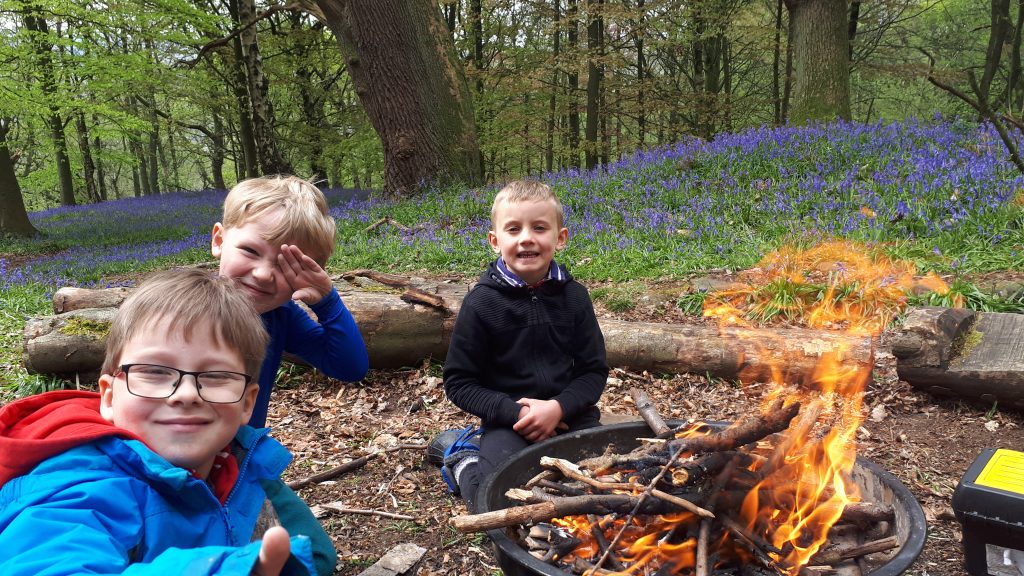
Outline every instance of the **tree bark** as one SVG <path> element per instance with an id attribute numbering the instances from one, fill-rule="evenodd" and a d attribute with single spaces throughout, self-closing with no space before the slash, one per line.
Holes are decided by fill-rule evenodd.
<path id="1" fill-rule="evenodd" d="M 23 19 L 26 29 L 30 31 L 43 93 L 46 98 L 46 104 L 49 110 L 46 122 L 54 149 L 62 204 L 68 206 L 76 205 L 73 179 L 61 111 L 57 103 L 57 86 L 55 65 L 52 58 L 53 44 L 50 39 L 48 24 L 41 12 L 41 7 L 27 2 L 23 8 Z"/>
<path id="2" fill-rule="evenodd" d="M 321 18 L 334 34 L 358 95 L 382 143 L 384 151 L 385 192 L 392 196 L 413 196 L 425 186 L 461 182 L 472 185 L 479 183 L 480 161 L 472 99 L 461 64 L 456 59 L 453 43 L 441 19 L 437 4 L 431 0 L 317 0 Z"/>
<path id="3" fill-rule="evenodd" d="M 561 0 L 552 0 L 552 17 L 553 21 L 552 34 L 552 56 L 553 66 L 551 86 L 551 92 L 549 96 L 549 102 L 545 154 L 545 170 L 549 172 L 554 171 L 554 137 L 556 125 L 557 103 L 557 97 L 560 87 L 561 72 L 559 63 L 561 48 Z"/>
<path id="4" fill-rule="evenodd" d="M 568 143 L 570 159 L 569 167 L 579 167 L 580 128 L 579 97 L 579 76 L 578 67 L 573 63 L 568 73 L 568 100 L 569 104 L 568 123 Z M 578 0 L 567 0 L 566 18 L 567 26 L 567 52 L 573 57 L 578 49 L 578 37 L 579 33 L 578 24 Z"/>
<path id="5" fill-rule="evenodd" d="M 782 99 L 780 87 L 780 80 L 782 53 L 782 43 L 781 45 L 783 17 L 782 16 L 784 7 L 783 0 L 777 0 L 775 18 L 775 25 L 773 49 L 773 66 L 772 89 L 774 117 L 774 122 L 777 127 L 783 125 L 782 104 Z"/>
<path id="6" fill-rule="evenodd" d="M 600 108 L 600 102 L 602 85 L 601 42 L 604 32 L 602 11 L 603 7 L 603 0 L 587 0 L 587 16 L 589 20 L 587 30 L 587 67 L 588 71 L 587 88 L 585 135 L 585 164 L 588 169 L 596 167 L 598 163 L 598 126 L 603 112 Z"/>
<path id="7" fill-rule="evenodd" d="M 838 118 L 850 120 L 849 54 L 848 17 L 846 0 L 785 0 L 790 15 L 795 74 L 790 118 L 793 125 L 816 121 L 828 121 Z"/>
<path id="8" fill-rule="evenodd" d="M 85 120 L 84 113 L 78 112 L 75 117 L 78 134 L 79 147 L 82 157 L 82 172 L 86 187 L 87 196 L 91 202 L 99 202 L 101 199 L 98 190 L 96 179 L 96 168 L 92 154 L 89 130 Z"/>
<path id="9" fill-rule="evenodd" d="M 250 24 L 256 16 L 255 4 L 254 0 L 237 0 L 238 10 L 238 24 L 244 28 L 240 36 L 241 46 L 247 73 L 249 100 L 251 107 L 253 132 L 257 154 L 262 172 L 266 174 L 291 174 L 293 170 L 280 151 L 274 131 L 276 121 L 272 102 L 269 95 L 269 82 L 264 72 L 257 35 L 257 27 Z"/>
<path id="10" fill-rule="evenodd" d="M 95 162 L 96 166 L 96 179 L 98 187 L 98 191 L 101 201 L 108 201 L 108 192 L 106 182 L 106 176 L 102 159 L 102 154 L 103 145 L 98 131 L 94 136 L 92 150 L 98 154 Z M 95 114 L 92 117 L 93 125 L 98 125 L 98 119 Z"/>
<path id="11" fill-rule="evenodd" d="M 783 366 L 787 383 L 809 383 L 822 354 L 841 353 L 846 364 L 870 368 L 872 360 L 872 341 L 835 332 L 804 329 L 741 329 L 622 321 L 602 318 L 600 322 L 606 345 L 609 365 L 668 373 L 694 372 L 729 379 L 756 381 L 770 378 L 772 366 Z M 368 348 L 371 367 L 386 368 L 417 365 L 425 358 L 444 359 L 461 300 L 469 289 L 468 285 L 420 285 L 415 287 L 441 296 L 447 309 L 405 302 L 397 292 L 353 290 L 347 282 L 340 282 L 337 287 L 356 320 Z M 85 320 L 110 321 L 114 308 L 130 291 L 123 289 L 95 290 L 63 287 L 54 297 L 56 316 L 36 318 L 26 324 L 25 334 L 26 366 L 32 371 L 46 373 L 87 372 L 97 370 L 102 360 L 102 346 L 95 346 L 89 333 L 64 328 L 70 319 L 81 315 Z M 93 322 L 71 321 L 71 325 L 93 326 Z"/>
<path id="12" fill-rule="evenodd" d="M 647 66 L 644 42 L 646 27 L 645 0 L 637 0 L 638 17 L 633 34 L 635 48 L 637 55 L 636 73 L 637 77 L 637 120 L 638 144 L 641 149 L 646 148 L 646 128 L 647 118 L 645 106 L 646 91 L 645 86 L 645 75 Z"/>
<path id="13" fill-rule="evenodd" d="M 8 235 L 20 237 L 32 237 L 38 233 L 29 220 L 6 138 L 9 128 L 8 119 L 0 119 L 0 235 Z"/>
<path id="14" fill-rule="evenodd" d="M 232 88 L 238 110 L 238 137 L 242 159 L 241 166 L 244 177 L 250 178 L 259 176 L 258 159 L 252 121 L 252 114 L 247 87 L 249 82 L 240 36 L 235 36 L 231 41 L 234 60 L 225 62 L 233 73 Z M 237 2 L 231 1 L 228 6 L 236 23 L 238 19 Z"/>

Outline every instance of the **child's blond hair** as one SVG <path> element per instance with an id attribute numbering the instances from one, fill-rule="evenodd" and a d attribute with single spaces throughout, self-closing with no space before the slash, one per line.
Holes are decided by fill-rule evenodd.
<path id="1" fill-rule="evenodd" d="M 179 269 L 156 273 L 141 284 L 121 305 L 111 325 L 106 341 L 106 352 L 102 372 L 109 375 L 117 374 L 123 349 L 138 334 L 154 329 L 157 322 L 166 319 L 170 322 L 165 328 L 172 333 L 180 331 L 186 339 L 196 330 L 211 330 L 215 339 L 238 352 L 245 366 L 245 372 L 257 381 L 269 338 L 261 318 L 249 297 L 228 278 L 220 277 L 198 269 Z"/>
<path id="2" fill-rule="evenodd" d="M 497 210 L 502 203 L 509 204 L 530 201 L 551 201 L 555 207 L 558 228 L 562 228 L 564 224 L 564 208 L 550 187 L 537 180 L 515 180 L 504 186 L 494 199 L 491 210 L 492 228 L 497 226 L 496 220 Z"/>
<path id="3" fill-rule="evenodd" d="M 274 244 L 292 243 L 296 245 L 323 267 L 333 252 L 335 241 L 335 222 L 329 214 L 327 201 L 322 192 L 310 182 L 295 176 L 267 176 L 241 181 L 225 197 L 222 223 L 226 230 L 241 226 L 274 210 L 281 209 L 281 218 L 264 239 Z"/>

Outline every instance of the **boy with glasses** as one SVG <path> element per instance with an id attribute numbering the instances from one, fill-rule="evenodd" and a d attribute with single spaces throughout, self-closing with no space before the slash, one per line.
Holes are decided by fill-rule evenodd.
<path id="1" fill-rule="evenodd" d="M 267 344 L 267 333 L 249 298 L 230 281 L 194 269 L 156 274 L 124 302 L 111 325 L 98 393 L 65 389 L 15 401 L 0 409 L 0 575 L 117 574 L 209 574 L 273 576 L 280 574 L 315 574 L 313 547 L 331 544 L 307 508 L 305 519 L 292 510 L 279 521 L 274 507 L 283 484 L 279 478 L 291 455 L 266 432 L 247 427 L 259 390 L 255 383 Z"/>

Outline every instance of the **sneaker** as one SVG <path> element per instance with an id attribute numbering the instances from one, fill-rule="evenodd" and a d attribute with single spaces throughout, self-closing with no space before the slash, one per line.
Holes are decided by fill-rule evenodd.
<path id="1" fill-rule="evenodd" d="M 443 465 L 446 457 L 462 450 L 479 450 L 479 440 L 480 430 L 468 425 L 465 429 L 453 429 L 442 432 L 433 438 L 430 442 L 427 449 L 427 461 L 439 468 Z"/>
<path id="2" fill-rule="evenodd" d="M 453 453 L 445 457 L 443 465 L 441 469 L 441 476 L 445 483 L 450 494 L 458 496 L 460 492 L 459 482 L 458 478 L 468 466 L 476 463 L 479 459 L 478 448 L 471 449 L 468 447 Z"/>

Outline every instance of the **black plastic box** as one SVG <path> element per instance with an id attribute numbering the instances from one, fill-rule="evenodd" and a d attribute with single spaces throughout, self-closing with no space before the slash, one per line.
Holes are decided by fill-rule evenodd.
<path id="1" fill-rule="evenodd" d="M 985 449 L 974 461 L 954 492 L 952 502 L 954 511 L 962 526 L 967 572 L 972 576 L 1024 576 L 1024 453 L 1005 449 Z"/>

